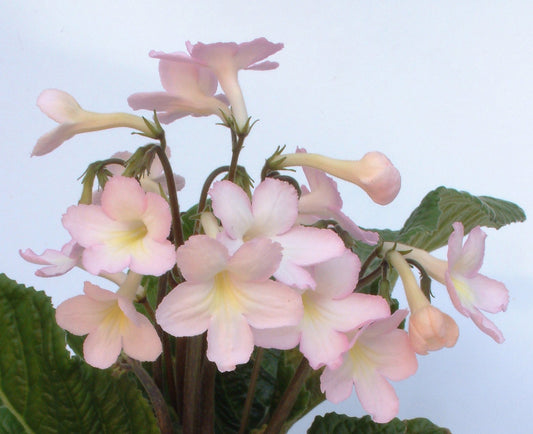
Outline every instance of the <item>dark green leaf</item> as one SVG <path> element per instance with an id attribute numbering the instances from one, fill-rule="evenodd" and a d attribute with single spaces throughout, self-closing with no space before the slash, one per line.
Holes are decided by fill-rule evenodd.
<path id="1" fill-rule="evenodd" d="M 0 279 L 0 357 L 0 429 L 7 433 L 134 433 L 158 433 L 157 424 L 149 404 L 142 395 L 130 373 L 92 368 L 76 357 L 71 358 L 65 347 L 65 332 L 55 324 L 55 313 L 47 296 L 42 292 L 19 285 L 2 274 Z"/>
<path id="2" fill-rule="evenodd" d="M 324 416 L 317 416 L 307 432 L 309 434 L 408 434 L 450 434 L 449 430 L 445 428 L 440 428 L 428 420 L 423 418 L 418 418 L 402 421 L 396 418 L 388 423 L 380 424 L 373 422 L 370 416 L 365 416 L 361 418 L 345 416 L 334 413 L 329 413 Z"/>

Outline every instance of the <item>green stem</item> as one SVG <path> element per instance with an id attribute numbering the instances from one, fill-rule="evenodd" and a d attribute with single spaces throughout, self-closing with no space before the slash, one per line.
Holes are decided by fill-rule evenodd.
<path id="1" fill-rule="evenodd" d="M 228 174 L 228 180 L 233 182 L 236 174 L 238 158 L 241 151 L 243 147 L 244 140 L 247 135 L 235 135 L 232 130 L 232 157 Z"/>
<path id="2" fill-rule="evenodd" d="M 128 357 L 127 358 L 127 362 L 137 377 L 147 393 L 155 413 L 161 433 L 164 434 L 172 434 L 173 432 L 172 423 L 167 405 L 161 392 L 149 374 L 145 370 L 139 362 Z"/>
<path id="3" fill-rule="evenodd" d="M 199 214 L 203 212 L 206 206 L 207 200 L 207 196 L 211 185 L 217 176 L 225 172 L 229 172 L 230 166 L 222 166 L 218 168 L 211 172 L 211 173 L 206 179 L 203 185 L 200 196 L 198 204 L 197 213 Z M 198 219 L 195 223 L 194 233 L 199 233 L 200 222 Z"/>
<path id="4" fill-rule="evenodd" d="M 359 280 L 356 287 L 354 292 L 361 292 L 362 289 L 366 286 L 371 283 L 375 280 L 380 276 L 382 275 L 382 266 L 377 267 L 377 268 L 367 275 Z"/>
<path id="5" fill-rule="evenodd" d="M 289 385 L 282 396 L 278 405 L 272 416 L 266 429 L 263 434 L 275 434 L 279 433 L 283 425 L 286 421 L 294 405 L 298 395 L 308 376 L 312 372 L 312 368 L 309 365 L 308 361 L 303 357 Z"/>
<path id="6" fill-rule="evenodd" d="M 261 365 L 265 349 L 258 347 L 256 353 L 252 372 L 244 406 L 240 424 L 239 434 L 244 434 L 246 430 L 255 392 L 258 377 L 261 369 Z"/>

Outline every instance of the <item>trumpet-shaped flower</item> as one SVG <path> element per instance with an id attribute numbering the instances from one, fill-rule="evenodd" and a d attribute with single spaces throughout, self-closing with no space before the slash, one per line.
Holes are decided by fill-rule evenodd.
<path id="1" fill-rule="evenodd" d="M 246 241 L 258 237 L 265 237 L 279 243 L 283 247 L 281 263 L 274 273 L 275 278 L 286 284 L 300 288 L 315 288 L 315 283 L 310 273 L 304 267 L 316 264 L 341 255 L 345 249 L 343 241 L 331 230 L 294 225 L 298 215 L 298 199 L 296 190 L 286 182 L 268 178 L 256 187 L 251 201 L 242 189 L 229 181 L 222 181 L 214 184 L 210 191 L 214 213 L 220 220 L 225 231 L 217 237 L 233 252 Z"/>
<path id="2" fill-rule="evenodd" d="M 388 252 L 387 257 L 391 264 L 398 272 L 402 281 L 411 313 L 409 324 L 409 336 L 415 350 L 418 354 L 425 355 L 430 351 L 438 350 L 444 347 L 453 347 L 458 339 L 459 331 L 456 323 L 452 318 L 435 307 L 431 305 L 429 301 L 423 293 L 418 284 L 405 258 L 396 249 Z"/>
<path id="3" fill-rule="evenodd" d="M 163 299 L 156 312 L 157 323 L 168 333 L 174 336 L 194 336 L 207 331 L 207 358 L 215 363 L 220 371 L 229 371 L 235 369 L 236 365 L 248 362 L 254 346 L 251 327 L 259 329 L 294 325 L 298 323 L 302 314 L 302 304 L 300 296 L 292 289 L 278 282 L 269 279 L 277 268 L 281 259 L 281 246 L 264 238 L 257 238 L 245 243 L 232 255 L 220 242 L 206 235 L 198 235 L 190 238 L 177 252 L 177 262 L 186 281 L 178 285 Z"/>
<path id="4" fill-rule="evenodd" d="M 128 103 L 134 110 L 143 109 L 156 110 L 159 120 L 165 124 L 188 115 L 201 116 L 217 115 L 222 118 L 229 113 L 227 98 L 223 95 L 215 95 L 218 84 L 216 77 L 210 69 L 198 64 L 190 63 L 175 62 L 168 60 L 160 60 L 159 65 L 160 80 L 166 92 L 156 92 L 138 93 L 131 95 L 128 99 Z"/>
<path id="5" fill-rule="evenodd" d="M 274 44 L 263 38 L 259 38 L 252 41 L 239 44 L 233 42 L 208 44 L 198 43 L 193 45 L 189 42 L 186 44 L 190 57 L 183 53 L 166 53 L 151 51 L 150 56 L 156 58 L 179 62 L 198 64 L 209 68 L 216 76 L 230 104 L 238 126 L 242 128 L 248 120 L 248 116 L 243 96 L 238 80 L 238 71 L 242 69 L 261 70 L 277 69 L 278 63 L 267 61 L 260 62 L 283 48 L 283 44 Z"/>
<path id="6" fill-rule="evenodd" d="M 341 211 L 343 203 L 335 181 L 326 175 L 323 171 L 309 167 L 303 166 L 303 170 L 309 184 L 309 189 L 305 186 L 301 186 L 302 193 L 298 202 L 299 216 L 298 221 L 304 224 L 310 225 L 321 219 L 333 219 L 355 239 L 374 246 L 379 241 L 379 235 L 375 232 L 363 230 L 358 226 L 346 215 Z M 297 152 L 306 153 L 305 149 L 298 149 Z"/>
<path id="7" fill-rule="evenodd" d="M 385 155 L 376 151 L 365 154 L 361 160 L 351 161 L 343 160 L 339 160 L 316 154 L 306 153 L 283 154 L 279 156 L 280 159 L 274 162 L 276 170 L 278 168 L 293 166 L 306 166 L 321 170 L 334 176 L 356 184 L 366 192 L 373 201 L 381 205 L 386 205 L 396 198 L 401 186 L 401 179 L 400 174 Z"/>
<path id="8" fill-rule="evenodd" d="M 175 249 L 167 239 L 170 230 L 171 218 L 168 203 L 159 195 L 144 191 L 135 179 L 114 175 L 106 184 L 101 197 L 101 205 L 85 205 L 71 206 L 63 217 L 63 224 L 76 242 L 85 248 L 82 255 L 82 264 L 89 273 L 98 274 L 102 271 L 110 273 L 121 271 L 127 267 L 138 273 L 145 274 L 159 275 L 172 268 L 175 262 Z"/>
<path id="9" fill-rule="evenodd" d="M 407 310 L 398 310 L 392 315 L 384 319 L 377 320 L 362 327 L 351 340 L 350 349 L 344 354 L 341 366 L 335 369 L 327 367 L 321 376 L 321 389 L 326 395 L 326 399 L 334 403 L 340 402 L 348 398 L 351 394 L 354 386 L 361 405 L 372 417 L 375 422 L 382 423 L 388 422 L 397 415 L 399 407 L 398 397 L 388 380 L 397 381 L 403 380 L 415 373 L 418 367 L 416 357 L 406 332 L 397 328 L 407 314 Z"/>
<path id="10" fill-rule="evenodd" d="M 493 338 L 496 342 L 501 343 L 505 340 L 503 335 L 493 322 L 483 315 L 482 310 L 491 313 L 495 313 L 506 310 L 509 299 L 508 291 L 504 284 L 479 273 L 483 260 L 486 235 L 479 226 L 472 229 L 464 245 L 461 244 L 464 237 L 464 228 L 461 222 L 455 222 L 448 243 L 448 262 L 435 258 L 426 251 L 408 246 L 398 245 L 399 249 L 411 251 L 405 256 L 419 262 L 430 276 L 446 286 L 452 302 L 457 310 L 464 315 L 472 319 L 478 328 Z M 385 247 L 392 243 L 385 243 Z"/>
<path id="11" fill-rule="evenodd" d="M 152 137 L 152 133 L 141 117 L 126 113 L 100 113 L 90 112 L 82 109 L 76 100 L 69 94 L 63 91 L 55 89 L 47 89 L 42 92 L 38 98 L 37 104 L 43 113 L 60 124 L 60 125 L 39 139 L 32 152 L 32 156 L 39 156 L 44 155 L 52 151 L 58 147 L 64 142 L 77 134 L 94 131 L 120 127 L 126 127 L 134 129 Z"/>
<path id="12" fill-rule="evenodd" d="M 342 363 L 342 354 L 348 350 L 350 342 L 344 332 L 350 331 L 360 327 L 372 320 L 390 316 L 390 311 L 387 302 L 381 297 L 365 294 L 356 294 L 352 292 L 356 285 L 360 267 L 360 262 L 358 257 L 347 249 L 343 255 L 312 267 L 312 273 L 317 285 L 315 290 L 307 290 L 302 295 L 304 314 L 301 321 L 297 326 L 274 329 L 254 330 L 255 345 L 268 348 L 289 349 L 299 344 L 300 351 L 308 360 L 311 367 L 316 370 L 325 364 L 334 369 Z"/>
<path id="13" fill-rule="evenodd" d="M 26 249 L 25 251 L 19 250 L 19 253 L 23 259 L 31 263 L 46 266 L 34 272 L 36 276 L 43 277 L 53 277 L 65 274 L 80 263 L 83 250 L 83 248 L 73 240 L 71 240 L 62 247 L 61 251 L 51 249 L 47 249 L 40 255 L 36 254 L 32 249 Z"/>
<path id="14" fill-rule="evenodd" d="M 486 234 L 478 226 L 472 229 L 464 245 L 462 245 L 464 234 L 464 227 L 459 221 L 453 224 L 454 231 L 450 236 L 448 243 L 448 268 L 445 275 L 445 282 L 452 302 L 457 310 L 464 315 L 472 319 L 475 324 L 484 332 L 490 336 L 498 343 L 503 343 L 504 337 L 500 330 L 482 314 L 480 310 L 495 313 L 506 310 L 509 299 L 508 291 L 503 283 L 479 274 L 483 259 Z"/>
<path id="15" fill-rule="evenodd" d="M 156 331 L 150 321 L 136 310 L 133 304 L 133 297 L 140 281 L 141 276 L 134 276 L 130 273 L 126 281 L 116 294 L 85 281 L 84 294 L 69 299 L 60 304 L 56 310 L 56 320 L 59 326 L 76 335 L 83 335 L 88 334 L 83 346 L 84 358 L 88 364 L 101 369 L 105 369 L 111 366 L 116 360 L 122 349 L 129 356 L 140 361 L 155 361 L 162 351 L 162 346 Z"/>

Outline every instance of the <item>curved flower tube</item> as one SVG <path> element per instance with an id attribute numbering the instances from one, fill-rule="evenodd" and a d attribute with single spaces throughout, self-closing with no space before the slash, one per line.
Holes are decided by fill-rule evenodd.
<path id="1" fill-rule="evenodd" d="M 54 150 L 67 140 L 78 134 L 88 132 L 120 127 L 126 127 L 134 129 L 141 132 L 150 137 L 154 136 L 142 118 L 128 113 L 97 113 L 84 110 L 71 95 L 63 91 L 56 89 L 47 89 L 42 92 L 38 98 L 37 104 L 43 113 L 60 124 L 60 125 L 39 139 L 32 152 L 31 156 L 42 156 Z"/>

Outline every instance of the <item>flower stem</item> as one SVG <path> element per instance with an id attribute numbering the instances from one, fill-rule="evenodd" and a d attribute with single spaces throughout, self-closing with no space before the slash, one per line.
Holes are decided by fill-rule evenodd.
<path id="1" fill-rule="evenodd" d="M 303 357 L 291 381 L 280 400 L 274 412 L 266 429 L 263 434 L 275 434 L 279 433 L 283 425 L 286 421 L 294 405 L 301 388 L 305 382 L 312 369 L 309 365 L 308 360 Z"/>
<path id="2" fill-rule="evenodd" d="M 183 415 L 183 426 L 184 434 L 195 434 L 198 415 L 200 408 L 202 362 L 203 337 L 199 335 L 188 338 L 186 347 L 184 372 Z"/>
<path id="3" fill-rule="evenodd" d="M 128 364 L 131 368 L 137 377 L 147 393 L 155 413 L 158 423 L 159 428 L 162 434 L 172 434 L 173 432 L 172 423 L 167 405 L 161 392 L 149 374 L 145 370 L 139 362 L 128 357 L 126 359 Z"/>
<path id="4" fill-rule="evenodd" d="M 258 346 L 255 356 L 254 364 L 250 379 L 250 381 L 241 419 L 239 434 L 244 434 L 246 430 L 255 392 L 255 390 L 261 367 L 261 365 L 264 353 L 264 349 L 259 347 Z"/>
<path id="5" fill-rule="evenodd" d="M 172 168 L 164 150 L 164 139 L 161 139 L 162 146 L 156 146 L 156 151 L 160 159 L 164 171 L 169 193 L 169 200 L 172 217 L 172 230 L 174 238 L 174 245 L 177 247 L 181 246 L 184 242 L 183 235 L 180 212 L 175 183 Z"/>
<path id="6" fill-rule="evenodd" d="M 241 151 L 243 147 L 244 140 L 246 136 L 245 134 L 235 134 L 232 129 L 232 157 L 228 174 L 228 180 L 233 182 L 236 174 L 238 158 Z"/>

